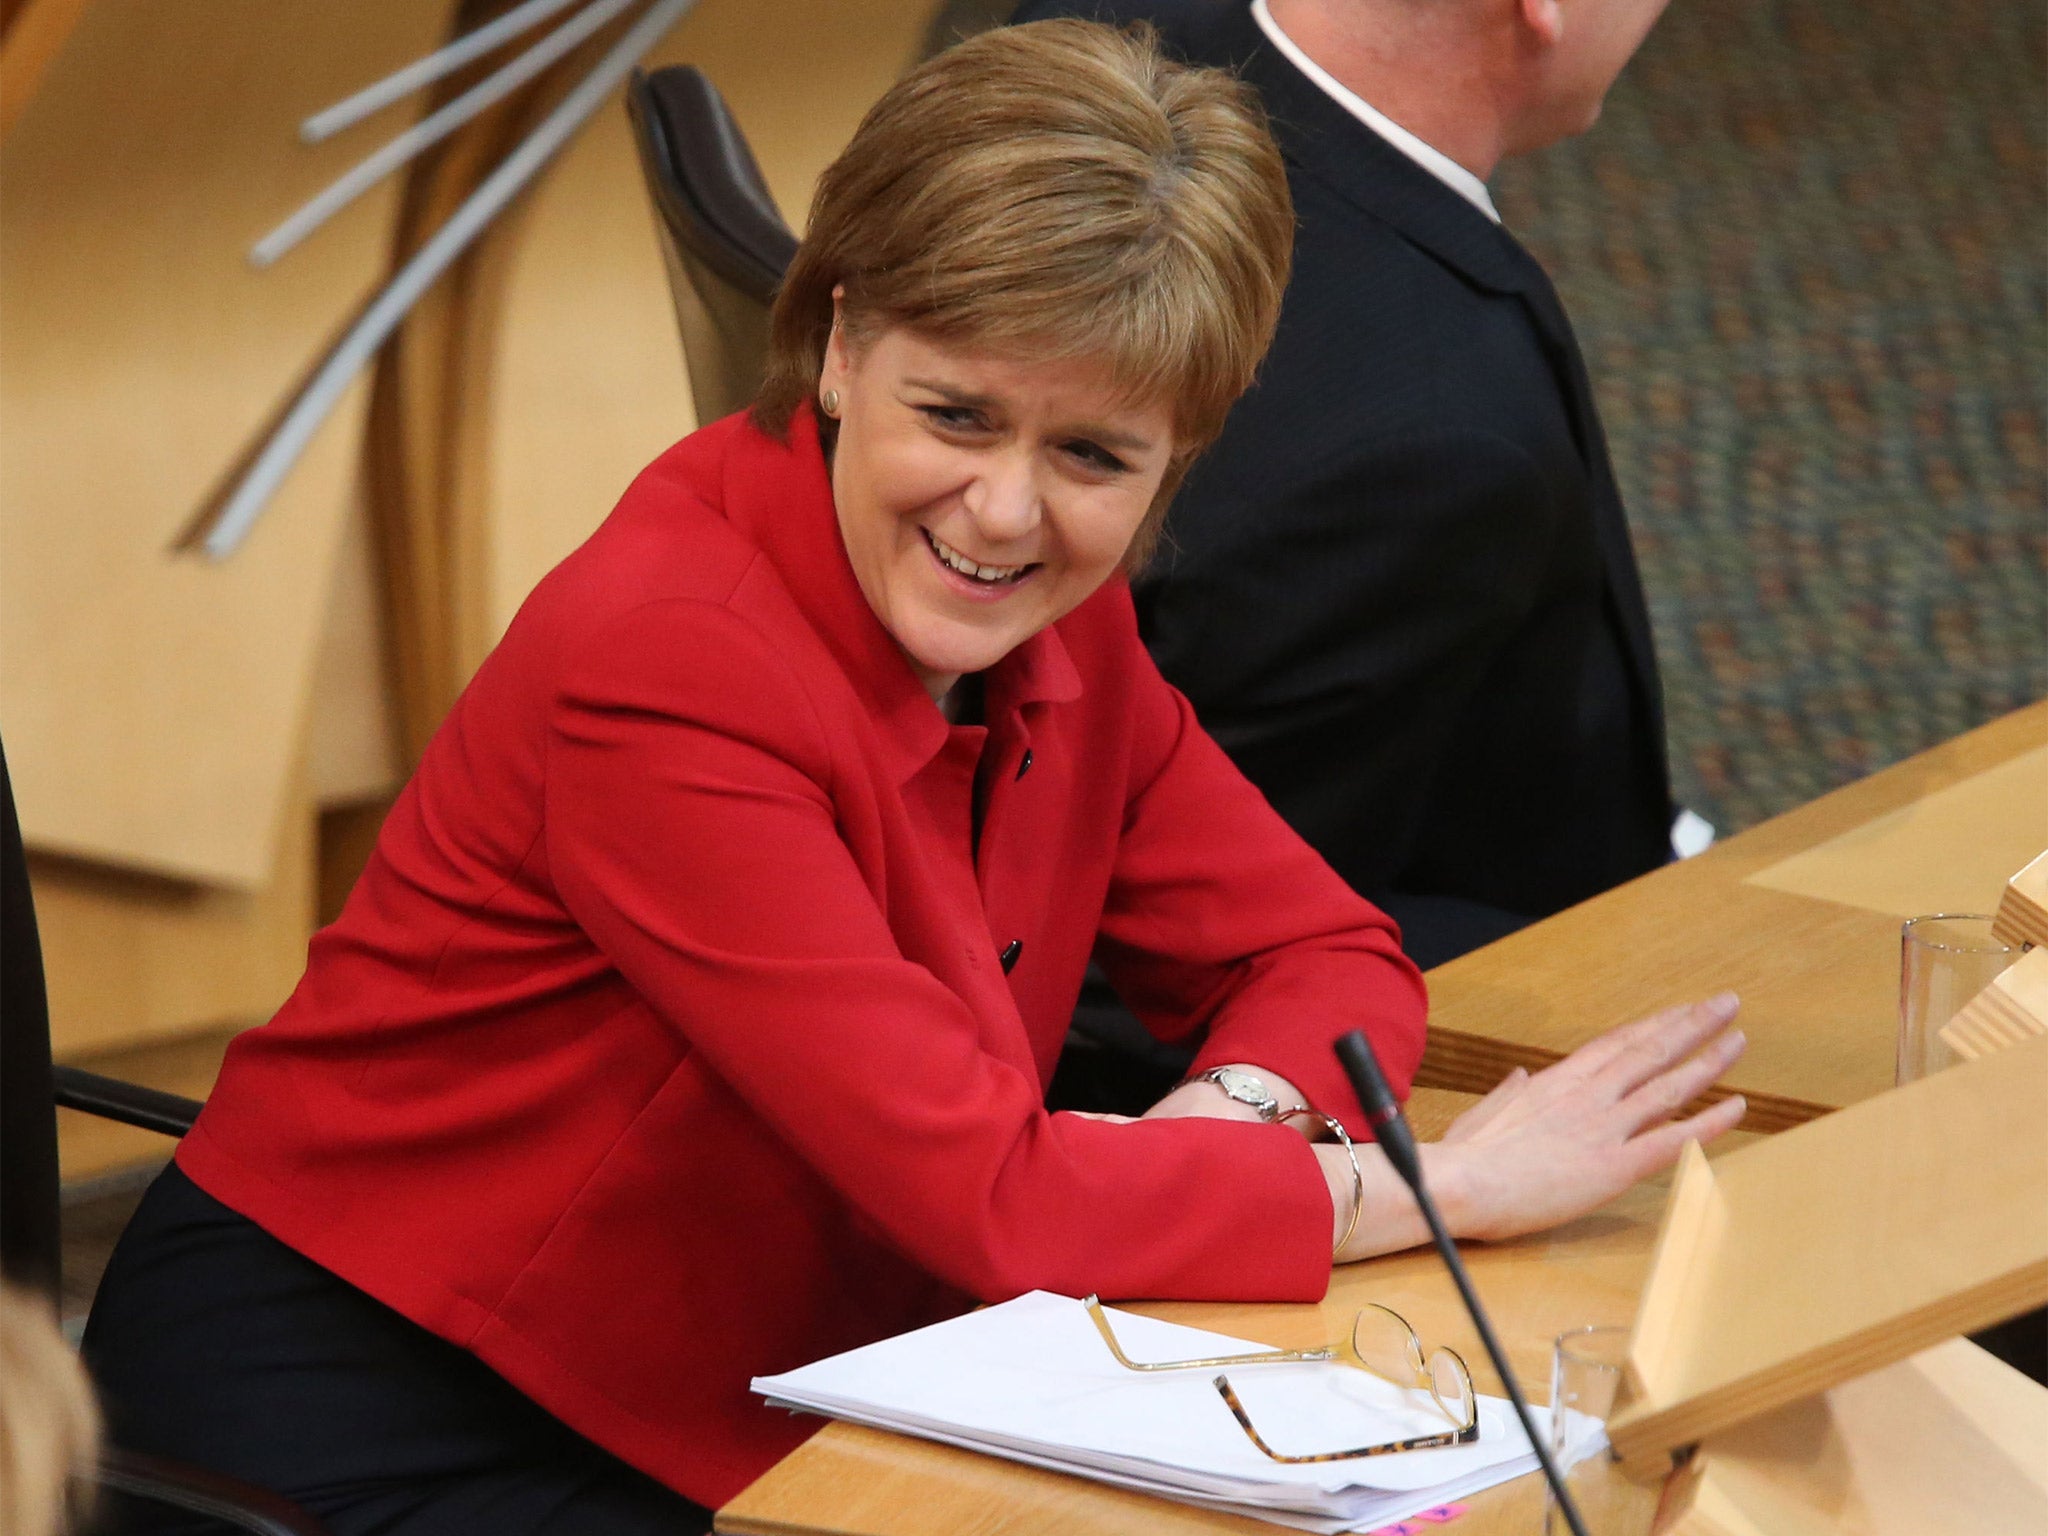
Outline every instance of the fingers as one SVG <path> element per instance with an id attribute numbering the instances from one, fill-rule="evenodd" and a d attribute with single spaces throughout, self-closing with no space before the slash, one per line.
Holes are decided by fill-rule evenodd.
<path id="1" fill-rule="evenodd" d="M 1678 1004 L 1608 1030 L 1576 1049 L 1548 1070 L 1546 1075 L 1574 1078 L 1596 1076 L 1630 1055 L 1641 1058 L 1647 1048 L 1654 1054 L 1661 1054 L 1660 1042 L 1675 1029 L 1679 1029 L 1699 1009 L 1712 1007 L 1734 994 L 1726 993 L 1705 1002 Z"/>
<path id="2" fill-rule="evenodd" d="M 1674 1164 L 1686 1144 L 1695 1141 L 1705 1145 L 1735 1127 L 1746 1113 L 1746 1101 L 1738 1095 L 1719 1101 L 1686 1120 L 1663 1124 L 1635 1138 L 1627 1145 L 1633 1180 L 1651 1177 Z"/>
<path id="3" fill-rule="evenodd" d="M 1668 1118 L 1715 1081 L 1741 1056 L 1747 1041 L 1742 1031 L 1731 1029 L 1708 1043 L 1695 1055 L 1637 1085 L 1622 1098 L 1619 1108 L 1631 1130 Z"/>
<path id="4" fill-rule="evenodd" d="M 1623 1095 L 1696 1053 L 1705 1043 L 1726 1028 L 1739 1009 L 1739 998 L 1732 992 L 1725 991 L 1703 1001 L 1675 1006 L 1621 1027 L 1589 1045 L 1586 1050 L 1612 1042 L 1611 1053 L 1598 1070 L 1615 1078 Z"/>
<path id="5" fill-rule="evenodd" d="M 1136 1117 L 1106 1112 L 1067 1111 L 1076 1117 L 1116 1124 L 1129 1124 L 1136 1123 Z"/>

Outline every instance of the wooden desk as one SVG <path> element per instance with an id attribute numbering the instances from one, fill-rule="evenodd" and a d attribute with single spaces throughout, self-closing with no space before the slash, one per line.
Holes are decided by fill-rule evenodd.
<path id="1" fill-rule="evenodd" d="M 834 1423 L 721 1510 L 716 1529 L 731 1536 L 1126 1536 L 1196 1536 L 1198 1532 L 1269 1536 L 1285 1528 L 1241 1517 L 1203 1511 L 956 1449 L 845 1424 Z M 1520 1376 L 1536 1402 L 1547 1399 L 1551 1339 L 1567 1328 L 1587 1324 L 1627 1324 L 1632 1318 L 1662 1209 L 1665 1183 L 1642 1184 L 1598 1212 L 1558 1230 L 1507 1244 L 1470 1246 L 1468 1263 Z M 1447 1275 L 1433 1252 L 1409 1252 L 1346 1267 L 1318 1306 L 1149 1303 L 1131 1309 L 1284 1347 L 1304 1347 L 1343 1335 L 1361 1302 L 1380 1301 L 1407 1316 L 1429 1344 L 1446 1343 L 1466 1357 L 1482 1392 L 1501 1390 Z M 1471 1512 L 1446 1531 L 1452 1536 L 1536 1536 L 1544 1503 L 1540 1477 L 1528 1476 L 1467 1500 Z M 1423 1089 L 1410 1107 L 1417 1130 L 1430 1139 L 1475 1098 L 1462 1093 Z M 1655 1490 L 1629 1488 L 1647 1529 Z M 1754 1138 L 1735 1132 L 1716 1151 Z"/>
<path id="2" fill-rule="evenodd" d="M 1482 1092 L 1517 1064 L 1539 1069 L 1611 1026 L 1666 1005 L 1733 988 L 1741 994 L 1749 1047 L 1727 1084 L 1749 1098 L 1747 1129 L 1780 1130 L 1892 1086 L 1901 917 L 1929 910 L 1992 910 L 2002 881 L 2048 844 L 2048 772 L 2036 771 L 2048 739 L 2048 703 L 2034 705 L 1729 839 L 1692 860 L 1669 866 L 1430 972 L 1430 1043 L 1418 1082 Z M 1792 857 L 1832 845 L 1844 895 L 1888 848 L 1900 851 L 1878 906 L 1858 906 L 1760 883 Z M 1971 800 L 1963 815 L 1997 827 L 2001 848 L 1973 850 L 1986 869 L 1957 884 L 1955 861 L 1934 856 L 1944 831 L 1954 832 L 1957 799 Z M 1829 885 L 1809 867 L 1798 882 L 1813 890 Z M 1912 811 L 1933 808 L 1917 825 Z"/>

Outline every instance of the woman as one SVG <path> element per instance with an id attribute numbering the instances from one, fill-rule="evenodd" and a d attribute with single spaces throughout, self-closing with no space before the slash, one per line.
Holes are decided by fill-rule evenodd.
<path id="1" fill-rule="evenodd" d="M 820 186 L 806 238 L 775 309 L 772 374 L 753 412 L 690 436 L 640 477 L 599 533 L 540 585 L 433 742 L 339 923 L 316 938 L 304 980 L 273 1024 L 238 1040 L 208 1108 L 116 1258 L 89 1343 L 120 1437 L 282 1487 L 346 1530 L 668 1530 L 733 1494 L 816 1427 L 761 1408 L 747 1380 L 1037 1286 L 1077 1294 L 1311 1300 L 1332 1264 L 1423 1237 L 1384 1161 L 1306 1138 L 1328 1113 L 1362 1130 L 1329 1042 L 1361 1025 L 1404 1086 L 1420 1057 L 1424 992 L 1386 920 L 1345 888 L 1248 788 L 1147 661 L 1120 575 L 1151 547 L 1169 491 L 1252 376 L 1284 288 L 1290 222 L 1281 164 L 1244 94 L 1228 77 L 1164 64 L 1144 39 L 1070 22 L 986 34 L 921 67 L 882 99 Z M 1740 1113 L 1659 1123 L 1732 1058 L 1724 1005 L 1653 1022 L 1483 1104 L 1434 1155 L 1438 1186 L 1465 1232 L 1505 1234 L 1585 1209 Z M 1154 1030 L 1205 1039 L 1193 1080 L 1136 1123 L 1044 1112 L 1041 1098 L 1091 951 Z"/>

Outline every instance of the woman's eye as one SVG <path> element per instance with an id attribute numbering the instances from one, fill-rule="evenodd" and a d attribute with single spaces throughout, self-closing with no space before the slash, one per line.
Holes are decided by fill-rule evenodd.
<path id="1" fill-rule="evenodd" d="M 1122 459 L 1099 445 L 1086 440 L 1073 440 L 1064 445 L 1067 452 L 1094 470 L 1112 474 L 1125 472 L 1129 467 Z"/>
<path id="2" fill-rule="evenodd" d="M 925 405 L 917 408 L 932 424 L 951 432 L 969 432 L 979 430 L 985 425 L 979 411 L 970 407 L 946 405 Z"/>

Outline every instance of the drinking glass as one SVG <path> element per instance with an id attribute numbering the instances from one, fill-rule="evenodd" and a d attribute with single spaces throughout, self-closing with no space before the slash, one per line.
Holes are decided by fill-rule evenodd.
<path id="1" fill-rule="evenodd" d="M 1609 1464 L 1602 1427 L 1613 1410 L 1625 1366 L 1630 1329 L 1595 1325 L 1557 1335 L 1553 1351 L 1550 1436 L 1553 1455 L 1591 1536 L 1613 1536 L 1626 1528 L 1633 1505 L 1626 1480 Z M 1545 1536 L 1570 1536 L 1570 1527 L 1553 1495 L 1546 1495 Z"/>
<path id="2" fill-rule="evenodd" d="M 1908 919 L 1902 927 L 1900 1007 L 1895 1083 L 1902 1086 L 1952 1064 L 1954 1057 L 1939 1037 L 1939 1031 L 1966 1004 L 2017 958 L 2018 950 L 1992 935 L 1992 917 L 1976 914 L 1936 914 Z"/>

